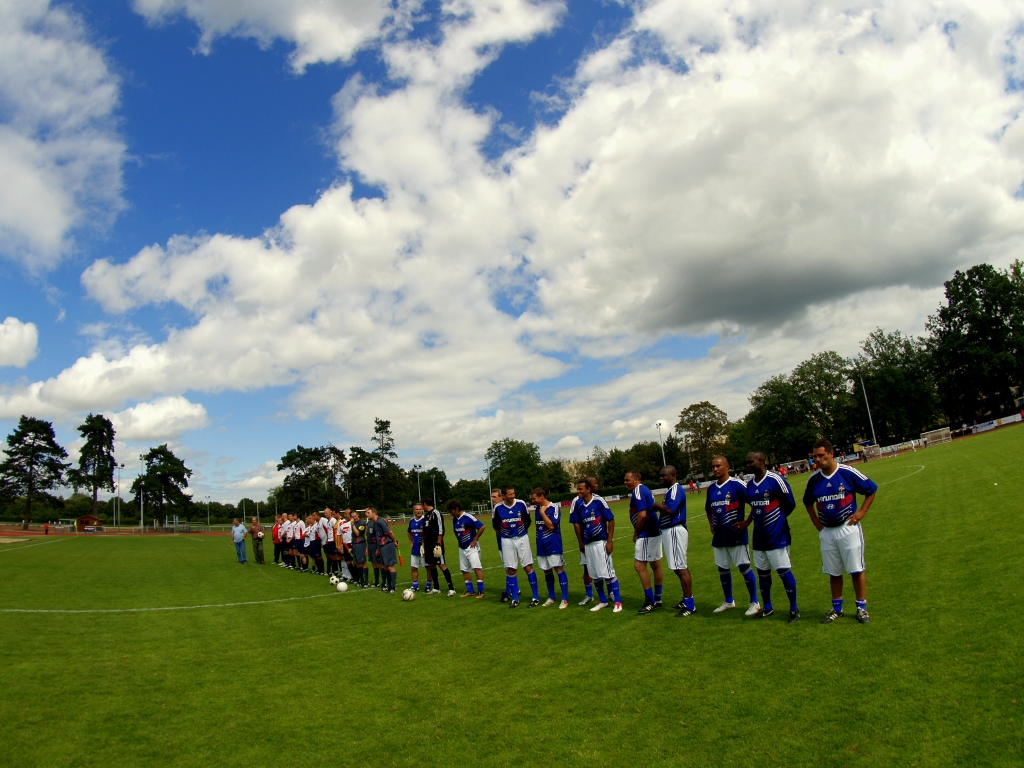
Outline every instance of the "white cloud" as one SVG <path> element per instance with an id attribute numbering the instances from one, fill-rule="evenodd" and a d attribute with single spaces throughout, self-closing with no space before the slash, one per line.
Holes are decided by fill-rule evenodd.
<path id="1" fill-rule="evenodd" d="M 281 484 L 288 473 L 276 470 L 277 461 L 267 461 L 248 473 L 240 480 L 229 482 L 224 485 L 224 489 L 247 491 L 267 491 Z"/>
<path id="2" fill-rule="evenodd" d="M 164 441 L 178 437 L 185 431 L 201 429 L 207 426 L 208 420 L 206 409 L 202 404 L 193 403 L 181 396 L 171 396 L 143 403 L 109 415 L 119 438 L 128 441 Z"/>
<path id="3" fill-rule="evenodd" d="M 437 42 L 388 37 L 381 55 L 397 81 L 389 91 L 355 78 L 336 96 L 338 155 L 344 169 L 385 190 L 384 199 L 353 200 L 350 185 L 332 186 L 315 204 L 292 207 L 264 237 L 181 237 L 141 251 L 124 265 L 98 260 L 82 275 L 85 288 L 111 314 L 164 303 L 179 304 L 196 320 L 126 349 L 102 344 L 53 378 L 0 391 L 0 413 L 72 412 L 187 392 L 293 386 L 290 407 L 299 418 L 323 416 L 346 435 L 365 439 L 375 415 L 391 418 L 401 447 L 431 450 L 430 461 L 477 472 L 475 457 L 498 436 L 524 437 L 568 452 L 595 444 L 657 438 L 654 421 L 703 398 L 740 417 L 753 386 L 824 348 L 850 355 L 874 326 L 920 331 L 952 269 L 980 261 L 1007 262 L 1022 245 L 1024 204 L 1014 194 L 1024 179 L 1024 97 L 1006 84 L 1015 75 L 1021 3 L 984 7 L 950 3 L 650 2 L 640 7 L 631 29 L 583 61 L 566 95 L 567 113 L 495 163 L 480 151 L 500 117 L 468 108 L 463 90 L 506 42 L 527 40 L 557 25 L 562 5 L 507 2 L 450 4 Z M 598 358 L 626 371 L 609 380 L 537 397 L 525 385 L 566 373 L 572 360 Z M 662 335 L 678 333 L 722 334 L 709 354 L 696 360 L 652 359 L 636 353 Z M 302 41 L 286 24 L 268 24 L 266 34 Z M 212 13 L 213 4 L 195 3 L 189 14 Z M 147 4 L 173 11 L 185 4 Z"/>
<path id="4" fill-rule="evenodd" d="M 0 366 L 8 366 L 23 367 L 36 357 L 38 350 L 38 330 L 34 323 L 24 323 L 13 317 L 7 317 L 0 326 Z"/>
<path id="5" fill-rule="evenodd" d="M 121 207 L 121 166 L 126 147 L 117 134 L 113 115 L 118 104 L 118 82 L 109 70 L 101 52 L 89 40 L 79 19 L 64 6 L 50 7 L 46 0 L 4 0 L 0 5 L 0 176 L 0 254 L 20 260 L 35 271 L 52 268 L 73 246 L 73 232 L 80 227 L 102 228 L 110 223 Z"/>
<path id="6" fill-rule="evenodd" d="M 285 39 L 296 45 L 291 61 L 295 69 L 300 71 L 311 63 L 348 60 L 356 51 L 381 34 L 382 28 L 403 24 L 419 5 L 419 1 L 391 3 L 387 0 L 346 0 L 342 2 L 324 2 L 320 0 L 295 0 L 291 3 L 280 0 L 134 0 L 134 9 L 153 23 L 161 23 L 179 14 L 187 16 L 199 26 L 201 31 L 200 49 L 207 54 L 216 37 L 231 35 L 253 38 L 263 45 L 268 45 L 275 39 Z"/>

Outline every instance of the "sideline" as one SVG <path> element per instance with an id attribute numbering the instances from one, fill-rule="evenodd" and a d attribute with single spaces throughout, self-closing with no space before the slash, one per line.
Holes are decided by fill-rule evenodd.
<path id="1" fill-rule="evenodd" d="M 27 546 L 12 546 L 8 549 L 4 549 L 0 550 L 0 554 L 15 551 L 19 551 L 28 548 L 70 540 L 70 537 L 66 538 L 55 538 L 49 541 L 45 541 L 26 545 Z"/>
<path id="2" fill-rule="evenodd" d="M 877 484 L 880 486 L 893 483 L 910 477 L 917 474 L 925 469 L 925 465 L 908 465 L 908 467 L 913 467 L 915 466 L 919 468 L 905 475 L 898 477 L 894 479 L 879 483 Z"/>

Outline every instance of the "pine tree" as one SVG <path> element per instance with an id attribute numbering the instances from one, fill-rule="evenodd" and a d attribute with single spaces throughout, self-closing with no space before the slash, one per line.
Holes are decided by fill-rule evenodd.
<path id="1" fill-rule="evenodd" d="M 98 493 L 100 489 L 114 490 L 114 470 L 116 465 L 114 455 L 114 443 L 115 431 L 111 421 L 102 415 L 95 415 L 90 413 L 77 429 L 86 441 L 80 452 L 78 468 L 69 470 L 67 474 L 68 479 L 77 492 L 80 488 L 90 488 L 92 499 L 92 514 L 96 515 L 98 500 Z"/>
<path id="2" fill-rule="evenodd" d="M 60 484 L 69 465 L 63 461 L 67 456 L 66 450 L 57 443 L 52 423 L 36 418 L 22 415 L 16 428 L 7 438 L 7 456 L 0 466 L 0 481 L 6 494 L 26 497 L 25 516 L 22 529 L 28 530 L 33 498 L 40 492 L 44 493 Z"/>

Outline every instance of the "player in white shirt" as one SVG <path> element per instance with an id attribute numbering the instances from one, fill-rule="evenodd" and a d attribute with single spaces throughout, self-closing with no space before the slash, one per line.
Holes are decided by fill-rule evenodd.
<path id="1" fill-rule="evenodd" d="M 338 520 L 336 539 L 336 543 L 339 548 L 339 553 L 342 557 L 341 568 L 342 578 L 350 582 L 354 580 L 353 572 L 350 567 L 352 560 L 352 524 L 349 510 L 342 513 L 336 513 Z M 341 544 L 337 544 L 338 540 Z"/>

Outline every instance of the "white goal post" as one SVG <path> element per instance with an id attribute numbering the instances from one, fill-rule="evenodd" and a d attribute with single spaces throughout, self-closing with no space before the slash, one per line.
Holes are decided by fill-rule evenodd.
<path id="1" fill-rule="evenodd" d="M 949 427 L 942 428 L 926 432 L 921 434 L 921 439 L 928 445 L 950 442 L 952 441 L 951 431 Z"/>

